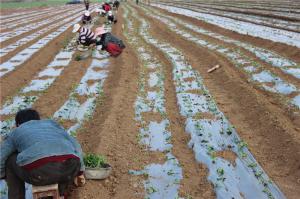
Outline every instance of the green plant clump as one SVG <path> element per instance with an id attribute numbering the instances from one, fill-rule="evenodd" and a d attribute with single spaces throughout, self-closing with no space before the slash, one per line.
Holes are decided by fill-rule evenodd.
<path id="1" fill-rule="evenodd" d="M 106 159 L 105 157 L 101 155 L 92 154 L 88 154 L 83 157 L 83 158 L 85 166 L 89 168 L 101 168 L 106 167 L 107 163 L 106 164 Z"/>

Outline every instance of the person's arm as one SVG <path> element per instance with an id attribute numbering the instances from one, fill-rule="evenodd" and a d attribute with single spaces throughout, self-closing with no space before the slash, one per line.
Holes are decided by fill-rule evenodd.
<path id="1" fill-rule="evenodd" d="M 7 138 L 0 143 L 0 179 L 5 178 L 5 168 L 6 162 L 8 158 L 12 153 L 16 151 L 16 149 L 11 135 L 10 134 Z"/>

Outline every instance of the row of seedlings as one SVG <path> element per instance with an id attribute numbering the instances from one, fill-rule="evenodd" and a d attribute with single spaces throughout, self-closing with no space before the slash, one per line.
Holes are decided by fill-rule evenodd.
<path id="1" fill-rule="evenodd" d="M 108 67 L 108 54 L 106 53 L 101 54 L 98 52 L 94 52 L 92 62 L 88 68 L 86 73 L 82 78 L 79 84 L 71 93 L 68 100 L 64 104 L 61 108 L 54 113 L 53 118 L 57 120 L 64 126 L 64 122 L 68 120 L 72 122 L 75 121 L 74 125 L 67 129 L 68 133 L 75 136 L 76 130 L 80 127 L 82 123 L 92 116 L 94 110 L 96 105 L 96 100 L 102 92 L 102 86 L 107 75 L 108 70 L 103 70 Z M 43 71 L 39 75 L 45 76 L 49 76 L 53 75 L 55 77 L 59 75 L 63 69 L 62 66 L 67 66 L 71 59 L 74 52 L 72 50 L 72 43 L 70 43 L 65 50 L 61 51 L 57 56 L 53 62 Z M 0 180 L 0 195 L 1 199 L 7 199 L 7 188 L 6 184 L 4 180 Z M 6 124 L 11 124 L 4 131 L 2 125 L 1 134 L 5 133 L 9 133 L 13 127 L 14 123 L 12 119 L 10 121 L 6 121 L 5 120 Z M 32 199 L 31 185 L 26 184 L 26 199 Z M 24 88 L 22 91 L 32 89 L 37 92 L 42 91 L 39 90 L 41 85 L 31 85 Z M 86 101 L 81 104 L 77 98 L 80 96 L 87 99 Z M 32 104 L 23 104 L 23 107 L 18 107 L 18 110 L 32 106 Z M 33 102 L 36 101 L 37 96 L 31 96 L 33 100 Z M 72 39 L 75 40 L 76 38 Z M 35 80 L 31 81 L 34 82 Z"/>
<path id="2" fill-rule="evenodd" d="M 12 71 L 18 66 L 19 66 L 29 59 L 38 51 L 43 47 L 44 47 L 52 40 L 57 37 L 65 31 L 74 24 L 78 22 L 81 18 L 82 17 L 78 17 L 70 22 L 69 22 L 64 25 L 55 31 L 44 37 L 40 39 L 40 40 L 33 44 L 29 47 L 21 51 L 7 61 L 1 64 L 0 65 L 0 77 Z"/>
<path id="3" fill-rule="evenodd" d="M 131 10 L 135 18 L 142 22 L 139 30 L 145 41 L 161 50 L 171 62 L 173 67 L 173 78 L 176 89 L 177 102 L 180 110 L 180 114 L 186 119 L 186 132 L 190 134 L 191 139 L 188 145 L 194 152 L 196 160 L 206 165 L 209 170 L 208 180 L 214 185 L 214 189 L 218 198 L 262 198 L 285 198 L 281 191 L 270 179 L 260 166 L 247 148 L 247 144 L 240 139 L 236 131 L 220 110 L 206 88 L 199 73 L 193 69 L 179 50 L 170 45 L 170 44 L 154 38 L 149 35 L 150 25 L 142 18 L 137 16 L 135 12 Z M 230 153 L 234 155 L 234 160 L 229 160 L 221 156 L 222 153 Z"/>
<path id="4" fill-rule="evenodd" d="M 177 198 L 180 181 L 182 178 L 182 170 L 178 161 L 172 153 L 171 134 L 169 130 L 170 123 L 166 114 L 164 90 L 164 75 L 163 66 L 155 56 L 155 54 L 147 47 L 143 41 L 136 36 L 137 32 L 133 27 L 132 21 L 128 17 L 128 12 L 127 8 L 124 12 L 124 18 L 126 21 L 126 28 L 125 35 L 130 44 L 135 48 L 139 58 L 141 66 L 140 69 L 138 96 L 135 103 L 135 120 L 140 128 L 138 137 L 140 144 L 146 147 L 147 150 L 154 151 L 158 151 L 164 153 L 166 160 L 163 164 L 154 163 L 145 166 L 143 170 L 137 171 L 130 170 L 129 172 L 134 175 L 143 175 L 148 178 L 144 181 L 144 186 L 146 194 L 145 198 L 152 199 L 159 198 L 170 199 Z M 159 115 L 159 118 L 145 117 L 146 113 L 155 113 Z"/>
<path id="5" fill-rule="evenodd" d="M 231 61 L 235 66 L 243 71 L 249 76 L 250 80 L 258 84 L 265 90 L 279 95 L 285 97 L 289 104 L 291 104 L 299 109 L 300 107 L 300 90 L 296 86 L 291 83 L 286 82 L 276 75 L 268 70 L 264 68 L 263 64 L 258 63 L 254 60 L 239 50 L 231 47 L 227 47 L 220 45 L 216 43 L 212 43 L 181 29 L 167 17 L 156 14 L 151 16 L 159 20 L 167 25 L 171 30 L 180 35 L 186 39 L 202 47 L 208 48 L 210 50 L 216 51 L 223 55 Z M 232 39 L 225 37 L 225 42 L 230 42 L 245 48 L 250 51 L 255 53 L 259 57 L 267 60 L 270 56 L 274 56 L 274 59 L 271 59 L 273 64 L 277 66 L 282 66 L 282 69 L 285 68 L 292 74 L 295 70 L 300 72 L 296 65 L 296 63 L 282 57 L 271 52 L 251 45 L 236 41 Z M 212 34 L 204 29 L 202 32 L 199 26 L 197 32 L 205 33 L 210 36 L 214 36 L 219 39 L 223 39 L 223 36 L 216 34 Z M 291 94 L 297 95 L 291 99 L 289 96 Z M 191 30 L 197 30 L 193 25 L 187 25 L 194 28 Z M 145 10 L 147 15 L 151 14 Z M 292 67 L 286 66 L 288 65 L 292 65 Z"/>
<path id="6" fill-rule="evenodd" d="M 106 52 L 101 52 L 94 50 L 91 55 L 92 55 L 92 61 L 85 74 L 81 79 L 79 83 L 70 94 L 69 97 L 61 107 L 54 114 L 53 118 L 60 121 L 63 126 L 66 125 L 67 130 L 70 135 L 76 136 L 76 132 L 82 125 L 82 123 L 90 119 L 96 107 L 97 100 L 99 100 L 103 92 L 103 85 L 105 80 L 108 75 L 109 58 L 109 54 Z M 108 25 L 104 26 L 106 31 L 111 32 L 113 26 Z M 95 24 L 99 17 L 90 25 L 90 29 Z M 68 125 L 71 124 L 71 126 Z"/>
<path id="7" fill-rule="evenodd" d="M 34 24 L 42 19 L 43 20 L 55 17 L 56 16 L 64 13 L 70 9 L 63 8 L 59 8 L 61 9 L 57 9 L 52 12 L 48 13 L 49 12 L 43 13 L 43 14 L 36 17 L 33 17 L 29 19 L 25 18 L 24 20 L 23 18 L 14 23 L 11 22 L 7 24 L 1 24 L 0 27 L 2 31 L 3 32 L 8 32 L 8 30 L 6 29 L 12 29 L 18 26 L 26 27 L 27 24 L 30 24 L 34 26 L 36 25 Z M 2 35 L 6 35 L 4 34 L 6 33 L 1 33 L 1 37 Z M 14 33 L 10 30 L 10 34 Z M 73 9 L 75 8 L 71 9 L 69 10 L 75 10 Z"/>
<path id="8" fill-rule="evenodd" d="M 253 37 L 258 37 L 276 42 L 278 42 L 293 46 L 300 47 L 300 34 L 295 32 L 288 31 L 264 26 L 236 20 L 223 17 L 214 15 L 201 13 L 199 12 L 177 7 L 158 4 L 151 4 L 153 5 L 166 10 L 170 12 L 183 15 L 201 20 L 211 24 L 219 26 L 225 29 L 228 29 L 237 32 L 241 34 L 255 36 Z"/>
<path id="9" fill-rule="evenodd" d="M 79 10 L 77 10 L 70 12 L 66 12 L 66 13 L 53 18 L 54 19 L 48 22 L 51 23 L 57 20 L 59 20 L 58 22 L 45 27 L 34 33 L 24 37 L 7 46 L 0 49 L 0 57 L 7 55 L 8 53 L 13 51 L 23 45 L 41 36 L 51 30 L 57 28 L 62 25 L 80 16 L 80 14 L 75 14 L 79 12 Z"/>

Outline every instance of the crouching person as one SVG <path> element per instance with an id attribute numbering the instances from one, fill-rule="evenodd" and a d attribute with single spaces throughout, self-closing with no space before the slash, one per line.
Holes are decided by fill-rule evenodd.
<path id="1" fill-rule="evenodd" d="M 104 50 L 108 52 L 111 56 L 115 56 L 115 57 L 121 54 L 123 49 L 125 48 L 123 41 L 114 36 L 110 33 L 105 31 L 103 26 L 96 29 L 95 33 L 91 31 L 91 30 L 84 27 L 81 27 L 80 24 L 75 24 L 73 28 L 73 33 L 78 32 L 79 34 L 78 40 L 77 42 L 85 46 L 89 46 L 91 47 L 96 46 L 98 50 Z"/>
<path id="2" fill-rule="evenodd" d="M 97 35 L 96 42 L 97 49 L 101 48 L 101 50 L 106 50 L 112 56 L 116 56 L 120 55 L 125 47 L 125 46 L 122 40 L 116 37 L 110 33 L 105 31 L 103 26 L 98 28 L 97 28 L 95 32 L 96 32 L 95 34 Z"/>
<path id="3" fill-rule="evenodd" d="M 117 23 L 117 20 L 115 16 L 114 16 L 112 11 L 109 11 L 108 13 L 107 20 L 109 24 L 116 23 Z"/>
<path id="4" fill-rule="evenodd" d="M 8 187 L 8 199 L 25 199 L 25 182 L 37 186 L 41 186 L 53 184 L 58 184 L 60 196 L 66 195 L 66 189 L 68 185 L 73 183 L 74 179 L 77 183 L 79 179 L 84 183 L 84 178 L 83 173 L 85 169 L 82 156 L 82 150 L 78 142 L 65 131 L 62 127 L 52 120 L 41 120 L 38 112 L 32 109 L 25 109 L 17 112 L 15 119 L 17 128 L 12 131 L 0 144 L 0 170 L 1 178 L 6 180 Z"/>

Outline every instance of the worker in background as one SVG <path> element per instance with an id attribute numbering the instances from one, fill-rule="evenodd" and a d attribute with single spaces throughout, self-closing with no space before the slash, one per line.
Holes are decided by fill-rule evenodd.
<path id="1" fill-rule="evenodd" d="M 90 16 L 90 12 L 89 11 L 85 11 L 83 16 L 82 17 L 82 23 L 84 24 L 88 24 L 92 22 L 92 17 Z"/>
<path id="2" fill-rule="evenodd" d="M 139 1 L 140 0 L 136 0 L 136 4 L 138 5 Z"/>
<path id="3" fill-rule="evenodd" d="M 91 48 L 96 47 L 98 51 L 99 50 L 104 50 L 108 52 L 111 56 L 116 56 L 120 55 L 125 47 L 123 41 L 113 35 L 105 30 L 103 26 L 101 27 L 96 28 L 95 33 L 91 31 L 91 30 L 84 27 L 81 27 L 80 24 L 75 24 L 73 28 L 73 33 L 77 32 L 79 33 L 78 42 L 80 44 L 91 47 Z"/>
<path id="4" fill-rule="evenodd" d="M 41 186 L 54 184 L 58 184 L 60 196 L 66 196 L 66 190 L 68 185 L 72 184 L 74 180 L 81 183 L 83 185 L 85 181 L 83 174 L 85 170 L 82 154 L 82 150 L 80 145 L 75 138 L 71 137 L 59 124 L 52 120 L 41 120 L 38 112 L 32 109 L 25 109 L 18 112 L 15 117 L 16 127 L 0 144 L 0 178 L 6 180 L 8 188 L 8 199 L 25 199 L 25 182 L 37 186 Z"/>
<path id="5" fill-rule="evenodd" d="M 84 0 L 84 5 L 85 3 L 86 10 L 89 10 L 89 6 L 90 2 L 89 0 Z"/>
<path id="6" fill-rule="evenodd" d="M 121 3 L 117 0 L 115 0 L 113 4 L 113 8 L 115 8 L 115 10 L 118 10 L 118 8 L 120 4 Z"/>
<path id="7" fill-rule="evenodd" d="M 112 11 L 109 11 L 107 17 L 108 22 L 109 24 L 116 23 L 117 23 L 117 20 L 115 16 L 114 16 Z"/>

